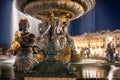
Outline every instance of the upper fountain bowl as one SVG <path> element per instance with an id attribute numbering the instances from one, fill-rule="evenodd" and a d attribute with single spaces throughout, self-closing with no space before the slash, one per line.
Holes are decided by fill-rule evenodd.
<path id="1" fill-rule="evenodd" d="M 95 4 L 95 0 L 16 0 L 16 6 L 18 10 L 22 12 L 38 19 L 41 19 L 41 17 L 44 18 L 48 19 L 51 18 L 52 15 L 53 17 L 52 13 L 54 13 L 54 16 L 56 18 L 66 18 L 70 20 L 74 20 L 74 19 L 78 18 L 83 15 L 89 11 L 94 8 Z"/>

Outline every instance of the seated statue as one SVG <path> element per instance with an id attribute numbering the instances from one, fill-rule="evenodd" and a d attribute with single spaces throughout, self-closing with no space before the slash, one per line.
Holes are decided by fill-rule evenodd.
<path id="1" fill-rule="evenodd" d="M 67 32 L 66 28 L 69 24 L 67 20 L 62 22 L 61 22 L 56 26 L 54 31 L 55 35 L 56 38 L 54 42 L 55 42 L 57 49 L 58 53 L 56 57 L 58 61 L 59 60 L 60 60 L 64 62 L 69 62 L 71 59 L 71 55 L 76 53 L 74 42 L 72 38 L 71 38 Z"/>
<path id="2" fill-rule="evenodd" d="M 35 58 L 39 61 L 40 61 L 46 58 L 45 51 L 46 45 L 48 44 L 49 40 L 49 35 L 48 34 L 51 27 L 52 26 L 48 23 L 50 22 L 45 22 L 43 18 L 42 21 L 42 23 L 39 23 L 38 26 L 39 36 L 37 38 L 37 46 L 39 47 L 39 51 L 38 52 L 35 56 Z"/>
<path id="3" fill-rule="evenodd" d="M 35 52 L 33 48 L 35 45 L 35 38 L 34 34 L 33 34 L 29 32 L 28 33 L 29 25 L 28 19 L 24 18 L 26 19 L 21 19 L 19 22 L 19 31 L 21 32 L 16 32 L 15 37 L 14 43 L 17 43 L 16 45 L 14 44 L 13 49 L 11 50 L 16 51 L 16 59 L 14 65 L 14 69 L 17 71 L 24 71 L 29 69 L 32 68 L 33 65 L 37 63 L 37 62 L 33 57 L 33 53 Z M 16 46 L 17 45 L 19 46 Z"/>

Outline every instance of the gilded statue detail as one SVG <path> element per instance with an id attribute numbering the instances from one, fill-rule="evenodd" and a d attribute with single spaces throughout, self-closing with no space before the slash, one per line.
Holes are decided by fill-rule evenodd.
<path id="1" fill-rule="evenodd" d="M 18 71 L 24 71 L 30 69 L 33 65 L 37 63 L 37 61 L 33 58 L 33 54 L 34 52 L 33 48 L 35 44 L 35 35 L 29 32 L 28 33 L 29 25 L 28 19 L 24 18 L 26 19 L 21 19 L 19 22 L 19 31 L 16 31 L 15 34 L 15 39 L 13 43 L 17 42 L 16 43 L 18 44 L 14 45 L 16 44 L 13 44 L 13 48 L 12 49 L 16 55 L 16 61 L 15 59 L 14 69 Z"/>

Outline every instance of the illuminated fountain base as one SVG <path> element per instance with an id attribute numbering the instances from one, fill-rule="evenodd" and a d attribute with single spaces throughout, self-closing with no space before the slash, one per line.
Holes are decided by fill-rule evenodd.
<path id="1" fill-rule="evenodd" d="M 33 77 L 29 78 L 31 77 L 26 77 L 25 80 L 76 80 L 76 78 L 41 78 L 35 77 L 31 78 Z"/>

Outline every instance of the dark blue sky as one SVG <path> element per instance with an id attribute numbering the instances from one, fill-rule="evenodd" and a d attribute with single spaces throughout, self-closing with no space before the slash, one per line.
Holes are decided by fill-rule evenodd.
<path id="1" fill-rule="evenodd" d="M 120 0 L 97 0 L 97 4 L 95 8 L 96 12 L 96 30 L 103 29 L 103 30 L 106 29 L 104 30 L 109 29 L 111 30 L 120 29 Z"/>
<path id="2" fill-rule="evenodd" d="M 10 42 L 11 40 L 11 36 L 10 38 L 11 34 L 11 28 L 9 27 L 11 27 L 10 23 L 11 19 L 10 20 L 11 14 L 11 10 L 12 6 L 11 8 L 12 4 L 12 1 L 10 0 L 1 0 L 0 3 L 0 47 L 6 47 L 4 48 L 9 47 Z"/>
<path id="3" fill-rule="evenodd" d="M 109 29 L 113 31 L 113 30 L 120 29 L 120 0 L 96 0 L 96 5 L 94 9 L 85 15 L 81 17 L 80 18 L 73 21 L 71 23 L 69 30 L 71 35 L 79 35 L 85 32 L 94 32 L 98 30 L 105 30 Z"/>
<path id="4" fill-rule="evenodd" d="M 120 29 L 120 0 L 96 0 L 96 5 L 94 9 L 85 15 L 76 20 L 72 21 L 71 22 L 71 26 L 70 24 L 69 30 L 70 34 L 75 35 L 79 35 L 85 32 L 94 32 L 101 29 L 101 30 L 105 30 L 109 29 L 111 30 Z M 10 27 L 11 27 L 10 23 L 11 19 L 10 20 L 11 16 L 12 0 L 1 0 L 0 3 L 0 47 L 5 46 L 9 46 L 11 39 L 11 32 Z"/>

